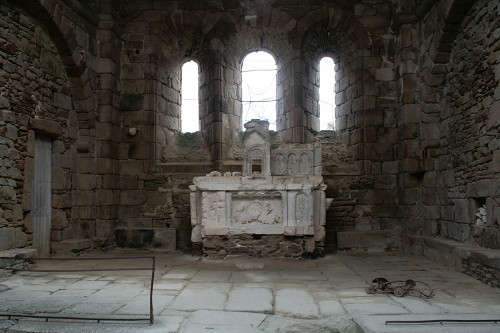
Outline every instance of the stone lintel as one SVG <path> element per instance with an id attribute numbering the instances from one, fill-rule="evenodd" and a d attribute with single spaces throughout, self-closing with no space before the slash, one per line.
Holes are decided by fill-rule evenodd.
<path id="1" fill-rule="evenodd" d="M 62 135 L 63 133 L 63 129 L 61 125 L 54 121 L 43 119 L 31 119 L 30 124 L 31 124 L 31 128 L 38 134 L 43 134 L 52 137 L 58 137 Z"/>

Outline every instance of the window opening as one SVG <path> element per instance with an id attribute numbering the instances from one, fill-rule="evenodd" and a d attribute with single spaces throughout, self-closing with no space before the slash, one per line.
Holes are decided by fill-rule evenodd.
<path id="1" fill-rule="evenodd" d="M 320 108 L 320 130 L 334 130 L 335 110 L 335 72 L 333 59 L 329 57 L 323 57 L 320 62 L 320 83 L 319 94 L 320 100 L 319 104 Z"/>
<path id="2" fill-rule="evenodd" d="M 188 61 L 182 67 L 182 80 L 181 93 L 182 97 L 181 108 L 181 127 L 183 133 L 199 131 L 199 110 L 198 89 L 199 91 L 198 82 L 198 64 L 193 61 Z"/>
<path id="3" fill-rule="evenodd" d="M 245 123 L 253 119 L 268 120 L 270 130 L 276 130 L 276 81 L 277 67 L 273 56 L 266 52 L 254 52 L 249 54 L 244 58 L 242 68 L 242 121 Z"/>

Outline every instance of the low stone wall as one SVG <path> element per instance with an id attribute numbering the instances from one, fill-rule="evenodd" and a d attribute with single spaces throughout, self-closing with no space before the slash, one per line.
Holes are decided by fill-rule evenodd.
<path id="1" fill-rule="evenodd" d="M 242 235 L 215 236 L 207 236 L 203 238 L 202 247 L 203 245 L 203 253 L 209 257 L 224 257 L 228 255 L 247 255 L 253 257 L 290 257 L 299 258 L 303 256 L 315 256 L 317 251 L 316 245 L 313 236 L 297 236 L 244 234 Z"/>
<path id="2" fill-rule="evenodd" d="M 459 242 L 437 237 L 431 237 L 404 235 L 402 239 L 402 244 L 404 244 L 404 251 L 411 254 L 422 255 L 439 262 L 452 269 L 467 274 L 484 283 L 493 287 L 500 288 L 500 250 L 494 249 L 486 249 L 473 244 Z"/>
<path id="3" fill-rule="evenodd" d="M 12 250 L 0 251 L 0 277 L 11 275 L 13 271 L 18 270 L 24 270 L 29 269 L 35 265 L 34 260 L 33 260 L 37 255 L 37 249 L 14 249 Z"/>

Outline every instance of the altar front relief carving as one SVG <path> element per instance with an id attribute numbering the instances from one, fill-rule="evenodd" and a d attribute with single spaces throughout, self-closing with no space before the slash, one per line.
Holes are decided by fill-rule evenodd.
<path id="1" fill-rule="evenodd" d="M 271 146 L 267 121 L 253 120 L 245 125 L 243 164 L 242 173 L 226 173 L 222 175 L 215 171 L 203 177 L 195 177 L 190 187 L 191 197 L 192 243 L 202 243 L 205 237 L 239 235 L 256 235 L 257 239 L 262 235 L 276 235 L 306 237 L 313 239 L 316 246 L 322 246 L 325 234 L 324 229 L 326 205 L 325 191 L 326 187 L 321 176 L 321 148 L 319 143 L 309 144 L 296 144 Z"/>

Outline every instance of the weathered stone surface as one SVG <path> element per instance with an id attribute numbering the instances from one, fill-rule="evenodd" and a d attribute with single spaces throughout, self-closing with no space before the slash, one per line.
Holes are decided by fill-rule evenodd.
<path id="1" fill-rule="evenodd" d="M 145 247 L 168 250 L 176 250 L 176 228 L 116 228 L 116 245 L 122 247 L 141 248 Z"/>
<path id="2" fill-rule="evenodd" d="M 40 119 L 32 119 L 30 123 L 33 129 L 34 130 L 39 133 L 42 134 L 55 137 L 62 135 L 63 131 L 62 126 L 56 122 L 50 120 Z"/>
<path id="3" fill-rule="evenodd" d="M 337 233 L 337 247 L 340 249 L 368 252 L 385 252 L 398 250 L 400 246 L 399 236 L 393 231 L 345 231 Z"/>

